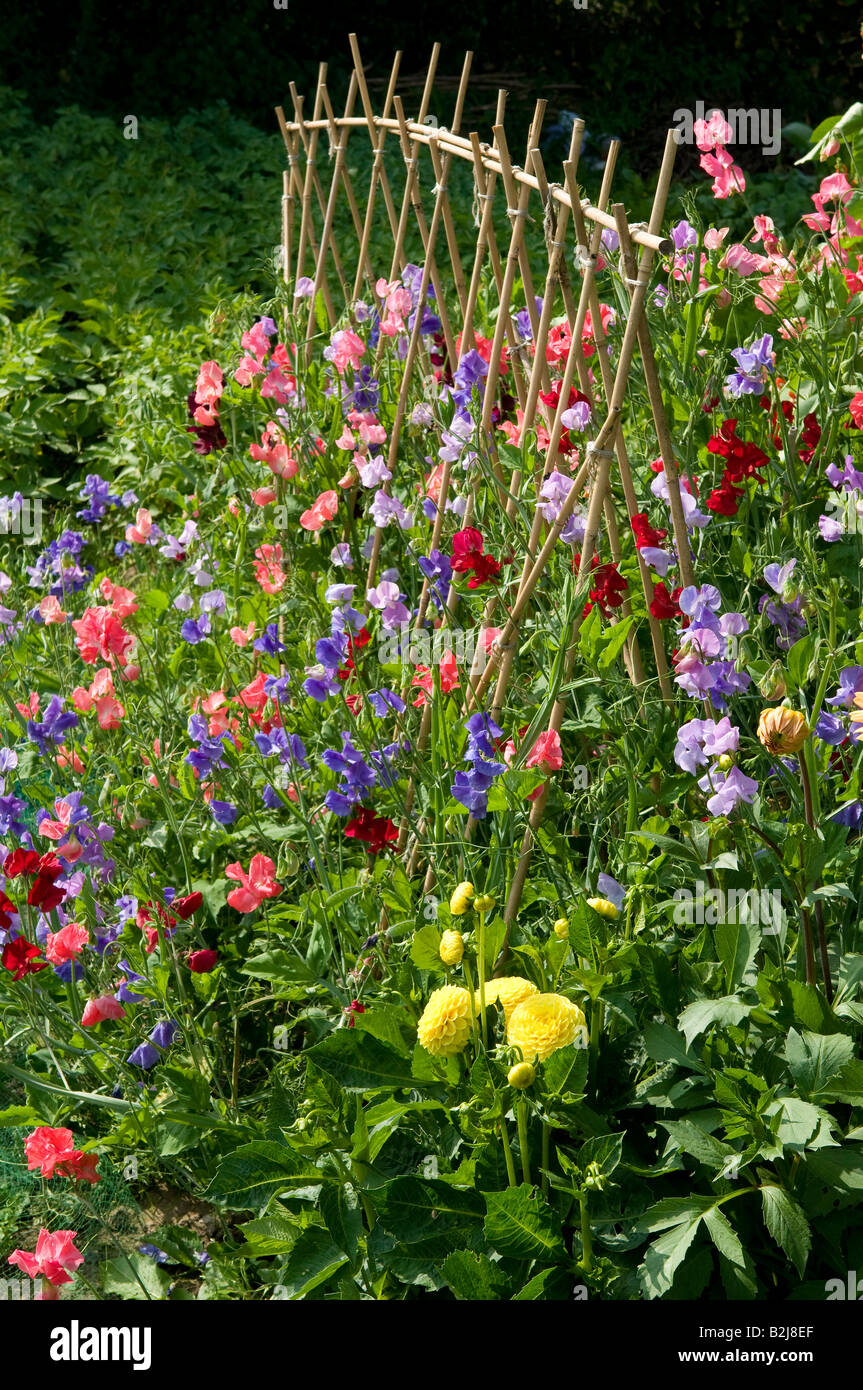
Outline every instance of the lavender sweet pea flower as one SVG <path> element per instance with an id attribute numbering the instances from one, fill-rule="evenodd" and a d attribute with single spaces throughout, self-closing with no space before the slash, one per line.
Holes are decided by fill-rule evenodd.
<path id="1" fill-rule="evenodd" d="M 278 637 L 278 623 L 272 622 L 266 626 L 263 634 L 253 642 L 253 649 L 258 652 L 274 656 L 288 649 Z"/>
<path id="2" fill-rule="evenodd" d="M 404 713 L 406 706 L 401 697 L 394 692 L 386 688 L 382 688 L 368 693 L 368 701 L 374 714 L 378 717 L 384 717 L 391 712 L 398 714 Z"/>
<path id="3" fill-rule="evenodd" d="M 614 904 L 616 908 L 620 911 L 625 897 L 626 889 L 616 880 L 612 877 L 601 872 L 597 879 L 597 890 L 599 895 Z"/>
<path id="4" fill-rule="evenodd" d="M 668 571 L 676 562 L 673 555 L 659 547 L 641 547 L 639 553 L 645 564 L 663 578 L 667 575 Z"/>
<path id="5" fill-rule="evenodd" d="M 818 519 L 818 526 L 821 537 L 825 542 L 834 543 L 842 539 L 844 532 L 844 528 L 842 523 L 836 519 L 825 514 L 821 514 Z"/>
<path id="6" fill-rule="evenodd" d="M 163 1049 L 167 1048 L 172 1044 L 180 1026 L 172 1020 L 162 1020 L 157 1023 L 149 1035 L 150 1041 Z"/>
<path id="7" fill-rule="evenodd" d="M 836 695 L 827 699 L 825 703 L 834 706 L 840 706 L 850 710 L 854 705 L 854 695 L 863 692 L 863 666 L 854 666 L 844 667 L 840 673 L 839 685 Z"/>
<path id="8" fill-rule="evenodd" d="M 771 335 L 765 335 L 760 339 L 756 340 L 747 348 L 740 347 L 732 350 L 731 354 L 738 366 L 738 371 L 726 377 L 726 390 L 729 395 L 736 398 L 744 394 L 762 394 L 763 388 L 764 371 L 774 371 L 772 350 L 773 340 Z"/>
<path id="9" fill-rule="evenodd" d="M 181 627 L 181 635 L 184 640 L 191 645 L 196 645 L 211 633 L 211 623 L 208 615 L 204 612 L 198 620 L 186 619 Z"/>
<path id="10" fill-rule="evenodd" d="M 330 553 L 330 563 L 336 567 L 351 569 L 353 568 L 353 560 L 351 554 L 350 546 L 348 542 L 342 542 L 335 545 Z"/>
<path id="11" fill-rule="evenodd" d="M 858 800 L 853 800 L 840 807 L 830 818 L 835 823 L 847 826 L 855 830 L 859 828 L 863 819 L 863 804 Z"/>
<path id="12" fill-rule="evenodd" d="M 814 735 L 830 746 L 839 746 L 847 740 L 849 735 L 847 731 L 839 718 L 822 710 L 813 730 Z"/>
<path id="13" fill-rule="evenodd" d="M 738 767 L 734 767 L 725 775 L 714 770 L 700 779 L 698 784 L 703 792 L 713 792 L 707 801 L 708 812 L 714 817 L 730 815 L 741 802 L 751 803 L 758 791 L 758 782 L 745 776 Z"/>
<path id="14" fill-rule="evenodd" d="M 367 591 L 367 599 L 372 606 L 381 612 L 383 626 L 389 630 L 394 630 L 410 620 L 410 611 L 401 600 L 401 596 L 398 585 L 388 581 L 383 581 L 377 587 Z"/>
<path id="15" fill-rule="evenodd" d="M 233 823 L 237 819 L 238 810 L 236 806 L 229 802 L 212 798 L 208 805 L 208 808 L 214 820 L 221 825 L 228 825 Z"/>
<path id="16" fill-rule="evenodd" d="M 579 401 L 563 412 L 561 418 L 564 428 L 571 431 L 582 432 L 586 429 L 591 419 L 591 409 L 588 403 L 583 401 Z"/>
<path id="17" fill-rule="evenodd" d="M 697 233 L 685 219 L 671 228 L 671 238 L 677 251 L 682 251 L 687 247 L 697 245 Z"/>
<path id="18" fill-rule="evenodd" d="M 863 473 L 855 468 L 852 455 L 847 455 L 844 460 L 844 465 L 842 471 L 834 464 L 829 464 L 824 471 L 828 479 L 834 487 L 844 486 L 844 490 L 848 492 L 852 491 L 863 490 Z"/>
<path id="19" fill-rule="evenodd" d="M 364 463 L 359 460 L 356 461 L 361 484 L 365 488 L 379 487 L 392 479 L 392 473 L 389 469 L 383 455 L 376 455 Z"/>
<path id="20" fill-rule="evenodd" d="M 59 744 L 63 742 L 65 734 L 70 729 L 78 726 L 79 722 L 77 715 L 70 711 L 64 713 L 63 708 L 64 701 L 56 695 L 50 699 L 41 722 L 37 722 L 31 719 L 26 722 L 27 737 L 36 744 L 40 754 L 44 755 L 47 751 L 50 743 Z"/>
<path id="21" fill-rule="evenodd" d="M 146 1042 L 141 1044 L 129 1054 L 126 1060 L 127 1064 L 136 1066 L 145 1069 L 150 1069 L 160 1061 L 160 1054 L 152 1044 Z"/>

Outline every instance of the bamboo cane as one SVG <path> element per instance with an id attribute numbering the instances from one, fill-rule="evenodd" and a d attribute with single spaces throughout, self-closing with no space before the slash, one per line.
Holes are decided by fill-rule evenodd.
<path id="1" fill-rule="evenodd" d="M 370 180 L 356 276 L 353 289 L 353 299 L 358 299 L 364 268 L 368 262 L 371 234 L 377 187 L 384 169 L 384 155 L 387 139 L 386 126 L 376 130 L 374 116 L 370 106 L 363 101 L 370 139 L 375 154 Z M 384 104 L 383 117 L 387 118 L 393 101 L 402 55 L 399 50 L 395 56 Z M 373 289 L 376 278 L 372 275 L 370 283 Z M 362 97 L 363 86 L 361 82 L 360 89 Z M 359 70 L 355 68 L 359 79 Z"/>

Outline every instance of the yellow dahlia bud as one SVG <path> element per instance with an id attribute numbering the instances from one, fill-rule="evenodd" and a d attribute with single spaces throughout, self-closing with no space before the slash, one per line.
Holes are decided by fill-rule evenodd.
<path id="1" fill-rule="evenodd" d="M 457 965 L 461 962 L 464 952 L 464 941 L 460 932 L 456 930 L 448 930 L 443 933 L 440 944 L 440 957 L 444 964 L 451 966 Z"/>
<path id="2" fill-rule="evenodd" d="M 507 1079 L 510 1086 L 520 1090 L 525 1089 L 531 1085 L 535 1079 L 536 1073 L 534 1066 L 523 1062 L 512 1067 L 508 1073 Z"/>
<path id="3" fill-rule="evenodd" d="M 761 711 L 758 726 L 758 737 L 763 746 L 772 754 L 783 756 L 797 753 L 808 737 L 810 731 L 802 714 L 782 706 Z"/>
<path id="4" fill-rule="evenodd" d="M 569 924 L 567 918 L 560 918 L 555 921 L 553 928 L 555 935 L 562 939 L 567 939 L 569 932 Z"/>
<path id="5" fill-rule="evenodd" d="M 588 905 L 600 915 L 607 919 L 612 920 L 618 916 L 618 908 L 614 903 L 607 899 L 596 897 L 587 900 Z"/>
<path id="6" fill-rule="evenodd" d="M 512 1046 L 520 1048 L 525 1061 L 543 1061 L 558 1049 L 574 1042 L 580 1030 L 586 1026 L 585 1016 L 579 1007 L 559 994 L 537 994 L 522 1001 L 514 1010 L 508 1020 L 507 1041 Z"/>
<path id="7" fill-rule="evenodd" d="M 729 753 L 721 754 L 717 759 L 717 767 L 722 771 L 729 771 L 734 765 L 734 761 L 733 756 Z"/>
<path id="8" fill-rule="evenodd" d="M 430 997 L 418 1025 L 418 1040 L 425 1049 L 436 1056 L 450 1057 L 462 1051 L 471 1036 L 471 1001 L 469 992 L 461 987 L 449 985 L 435 990 Z"/>
<path id="9" fill-rule="evenodd" d="M 450 910 L 453 915 L 464 915 L 470 907 L 475 895 L 474 887 L 470 882 L 464 881 L 457 886 L 450 899 Z"/>
<path id="10" fill-rule="evenodd" d="M 475 897 L 473 905 L 475 910 L 479 912 L 487 912 L 493 909 L 496 900 L 490 895 L 485 894 Z"/>
<path id="11" fill-rule="evenodd" d="M 503 1009 L 507 1025 L 514 1009 L 525 999 L 539 993 L 535 984 L 521 977 L 511 976 L 487 981 L 484 986 L 486 1005 L 497 1002 Z M 475 995 L 477 1011 L 481 1007 L 478 990 Z"/>

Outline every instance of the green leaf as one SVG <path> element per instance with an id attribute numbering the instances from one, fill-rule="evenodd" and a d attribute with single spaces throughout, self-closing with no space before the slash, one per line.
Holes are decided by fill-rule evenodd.
<path id="1" fill-rule="evenodd" d="M 263 1212 L 273 1197 L 282 1192 L 301 1187 L 320 1184 L 327 1177 L 287 1146 L 271 1141 L 260 1140 L 239 1147 L 223 1159 L 206 1193 L 207 1200 L 221 1203 L 233 1210 L 249 1210 Z"/>
<path id="2" fill-rule="evenodd" d="M 744 981 L 750 982 L 755 973 L 754 965 L 755 957 L 761 943 L 761 934 L 759 928 L 752 923 L 720 923 L 714 930 L 717 951 L 725 972 L 725 988 L 728 994 L 732 994 Z"/>
<path id="3" fill-rule="evenodd" d="M 312 984 L 316 982 L 317 977 L 300 957 L 281 949 L 274 949 L 250 959 L 241 968 L 241 973 L 287 985 Z"/>
<path id="4" fill-rule="evenodd" d="M 701 999 L 688 1006 L 681 1014 L 678 1021 L 678 1027 L 684 1034 L 688 1047 L 693 1040 L 712 1026 L 718 1024 L 723 1027 L 738 1026 L 751 1011 L 753 1006 L 742 1002 L 735 994 L 715 999 Z"/>
<path id="5" fill-rule="evenodd" d="M 563 1094 L 580 1096 L 584 1094 L 587 1079 L 588 1055 L 585 1049 L 578 1049 L 573 1044 L 556 1050 L 543 1065 L 542 1076 L 544 1092 L 551 1095 L 559 1095 Z"/>
<path id="6" fill-rule="evenodd" d="M 347 1091 L 361 1091 L 414 1089 L 418 1083 L 412 1073 L 410 1061 L 367 1032 L 356 1029 L 339 1029 L 329 1035 L 305 1053 L 306 1058 L 337 1081 Z"/>
<path id="7" fill-rule="evenodd" d="M 715 1172 L 723 1168 L 734 1151 L 731 1147 L 723 1143 L 690 1120 L 670 1121 L 658 1121 L 668 1132 L 672 1140 L 680 1149 Z"/>
<path id="8" fill-rule="evenodd" d="M 435 922 L 429 922 L 413 935 L 410 951 L 411 960 L 420 969 L 437 973 L 444 973 L 444 967 L 440 957 L 440 947 L 441 933 Z"/>
<path id="9" fill-rule="evenodd" d="M 499 1266 L 483 1254 L 478 1254 L 465 1250 L 459 1250 L 451 1253 L 441 1266 L 441 1272 L 457 1299 L 469 1301 L 499 1301 L 509 1298 L 510 1280 Z"/>
<path id="10" fill-rule="evenodd" d="M 823 1035 L 806 1031 L 801 1034 L 792 1028 L 788 1033 L 784 1053 L 791 1074 L 796 1084 L 806 1096 L 823 1090 L 827 1082 L 839 1073 L 853 1057 L 854 1047 L 852 1039 L 842 1034 Z"/>
<path id="11" fill-rule="evenodd" d="M 347 1256 L 336 1247 L 328 1231 L 315 1227 L 309 1227 L 300 1235 L 280 1273 L 279 1286 L 289 1301 L 297 1301 L 325 1283 L 348 1262 Z"/>
<path id="12" fill-rule="evenodd" d="M 374 1004 L 363 1013 L 354 1015 L 354 1026 L 358 1031 L 372 1035 L 394 1050 L 407 1056 L 411 1056 L 413 1045 L 406 1041 L 401 1023 L 413 1027 L 413 1021 L 405 1008 L 396 1005 Z"/>
<path id="13" fill-rule="evenodd" d="M 501 1255 L 522 1259 L 558 1260 L 567 1256 L 559 1218 L 541 1195 L 528 1183 L 496 1193 L 486 1193 L 487 1214 L 484 1226 L 486 1238 Z"/>
<path id="14" fill-rule="evenodd" d="M 731 1224 L 720 1209 L 714 1205 L 704 1215 L 704 1223 L 716 1248 L 723 1257 L 736 1267 L 744 1270 L 746 1263 L 745 1252 L 738 1236 Z"/>
<path id="15" fill-rule="evenodd" d="M 375 1190 L 373 1199 L 381 1226 L 400 1242 L 405 1255 L 434 1259 L 447 1256 L 455 1246 L 464 1244 L 467 1237 L 478 1229 L 483 1210 L 482 1195 L 472 1188 L 458 1188 L 439 1180 L 407 1176 L 394 1179 L 383 1188 Z"/>
<path id="16" fill-rule="evenodd" d="M 793 1197 L 779 1186 L 766 1185 L 761 1188 L 764 1221 L 771 1236 L 796 1267 L 798 1276 L 802 1277 L 807 1261 L 811 1245 L 811 1233 L 809 1224 L 803 1210 Z"/>
<path id="17" fill-rule="evenodd" d="M 664 1024 L 653 1022 L 647 1025 L 644 1031 L 644 1042 L 648 1056 L 659 1063 L 673 1061 L 689 1069 L 706 1074 L 706 1069 L 700 1059 L 687 1050 L 677 1031 Z"/>
<path id="18" fill-rule="evenodd" d="M 340 1183 L 323 1186 L 318 1201 L 318 1207 L 328 1231 L 336 1247 L 347 1256 L 352 1266 L 356 1259 L 359 1241 L 363 1231 L 363 1211 L 358 1195 L 352 1186 Z"/>
<path id="19" fill-rule="evenodd" d="M 101 1283 L 103 1292 L 125 1301 L 139 1301 L 162 1300 L 171 1278 L 151 1258 L 137 1252 L 127 1255 L 119 1256 L 101 1265 Z"/>
<path id="20" fill-rule="evenodd" d="M 647 1299 L 662 1298 L 671 1288 L 677 1271 L 687 1256 L 701 1224 L 702 1215 L 701 1210 L 669 1229 L 648 1247 L 638 1273 L 639 1282 Z"/>
<path id="21" fill-rule="evenodd" d="M 573 1294 L 572 1273 L 564 1266 L 549 1266 L 539 1272 L 517 1293 L 513 1297 L 511 1301 L 569 1301 Z M 587 1296 L 587 1288 L 581 1284 L 582 1298 Z"/>
<path id="22" fill-rule="evenodd" d="M 620 653 L 635 620 L 633 615 L 619 619 L 614 625 L 609 627 L 604 633 L 598 656 L 598 669 L 602 671 L 607 670 Z"/>

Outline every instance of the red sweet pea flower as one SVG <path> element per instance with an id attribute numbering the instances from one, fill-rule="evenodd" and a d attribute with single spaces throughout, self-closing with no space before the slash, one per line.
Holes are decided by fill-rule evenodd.
<path id="1" fill-rule="evenodd" d="M 473 590 L 489 580 L 496 581 L 502 568 L 501 563 L 483 552 L 483 539 L 481 533 L 474 528 L 467 528 L 453 535 L 452 570 L 458 573 L 468 573 L 472 575 L 468 587 Z"/>
<path id="2" fill-rule="evenodd" d="M 179 918 L 184 921 L 188 920 L 191 916 L 201 908 L 203 901 L 202 892 L 196 891 L 181 898 L 175 898 L 171 904 L 172 911 Z"/>
<path id="3" fill-rule="evenodd" d="M 854 426 L 859 429 L 863 429 L 863 390 L 855 394 L 850 403 L 849 408 Z"/>
<path id="4" fill-rule="evenodd" d="M 343 1011 L 347 1019 L 347 1026 L 351 1028 L 355 1027 L 355 1015 L 365 1013 L 365 1007 L 358 1000 L 354 999 Z"/>
<path id="5" fill-rule="evenodd" d="M 369 854 L 375 855 L 385 849 L 388 844 L 398 839 L 398 830 L 394 823 L 386 817 L 377 817 L 370 807 L 363 807 L 348 823 L 345 830 L 346 837 L 355 838 L 367 844 Z"/>
<path id="6" fill-rule="evenodd" d="M 656 618 L 661 620 L 682 616 L 678 601 L 681 591 L 680 587 L 676 588 L 670 596 L 664 583 L 659 582 L 654 587 L 652 600 L 650 604 L 650 612 Z"/>
<path id="7" fill-rule="evenodd" d="M 7 1258 L 8 1264 L 19 1266 L 32 1280 L 40 1275 L 55 1287 L 71 1282 L 74 1272 L 84 1261 L 84 1256 L 73 1244 L 77 1232 L 68 1230 L 50 1233 L 47 1229 L 41 1228 L 34 1253 L 15 1250 Z"/>
<path id="8" fill-rule="evenodd" d="M 10 853 L 3 862 L 3 872 L 6 878 L 15 878 L 21 874 L 34 875 L 39 871 L 40 857 L 35 851 L 18 848 Z"/>
<path id="9" fill-rule="evenodd" d="M 656 529 L 650 526 L 646 513 L 634 514 L 631 520 L 631 524 L 635 539 L 637 548 L 650 547 L 659 547 L 668 534 L 667 530 Z"/>
<path id="10" fill-rule="evenodd" d="M 209 973 L 214 967 L 218 960 L 218 951 L 210 949 L 202 949 L 190 953 L 187 959 L 190 970 L 194 973 Z"/>
<path id="11" fill-rule="evenodd" d="M 39 971 L 48 968 L 48 962 L 36 959 L 40 956 L 40 949 L 21 937 L 5 946 L 2 953 L 2 966 L 11 972 L 15 981 L 19 980 L 25 976 Z"/>
<path id="12" fill-rule="evenodd" d="M 735 482 L 754 477 L 760 485 L 766 480 L 759 477 L 757 471 L 768 463 L 767 455 L 757 446 L 739 439 L 736 434 L 737 419 L 727 419 L 723 423 L 718 434 L 709 438 L 707 446 L 708 451 L 719 455 L 726 460 L 726 475 Z"/>
<path id="13" fill-rule="evenodd" d="M 611 610 L 620 606 L 623 602 L 623 595 L 628 589 L 627 581 L 619 573 L 614 562 L 595 566 L 594 586 L 590 591 L 590 600 L 583 611 L 583 616 L 587 616 L 595 603 L 604 617 L 608 617 Z"/>
<path id="14" fill-rule="evenodd" d="M 720 487 L 712 491 L 706 503 L 707 508 L 721 515 L 734 516 L 737 512 L 745 490 L 736 488 L 730 480 L 729 476 L 726 472 L 722 478 Z"/>

